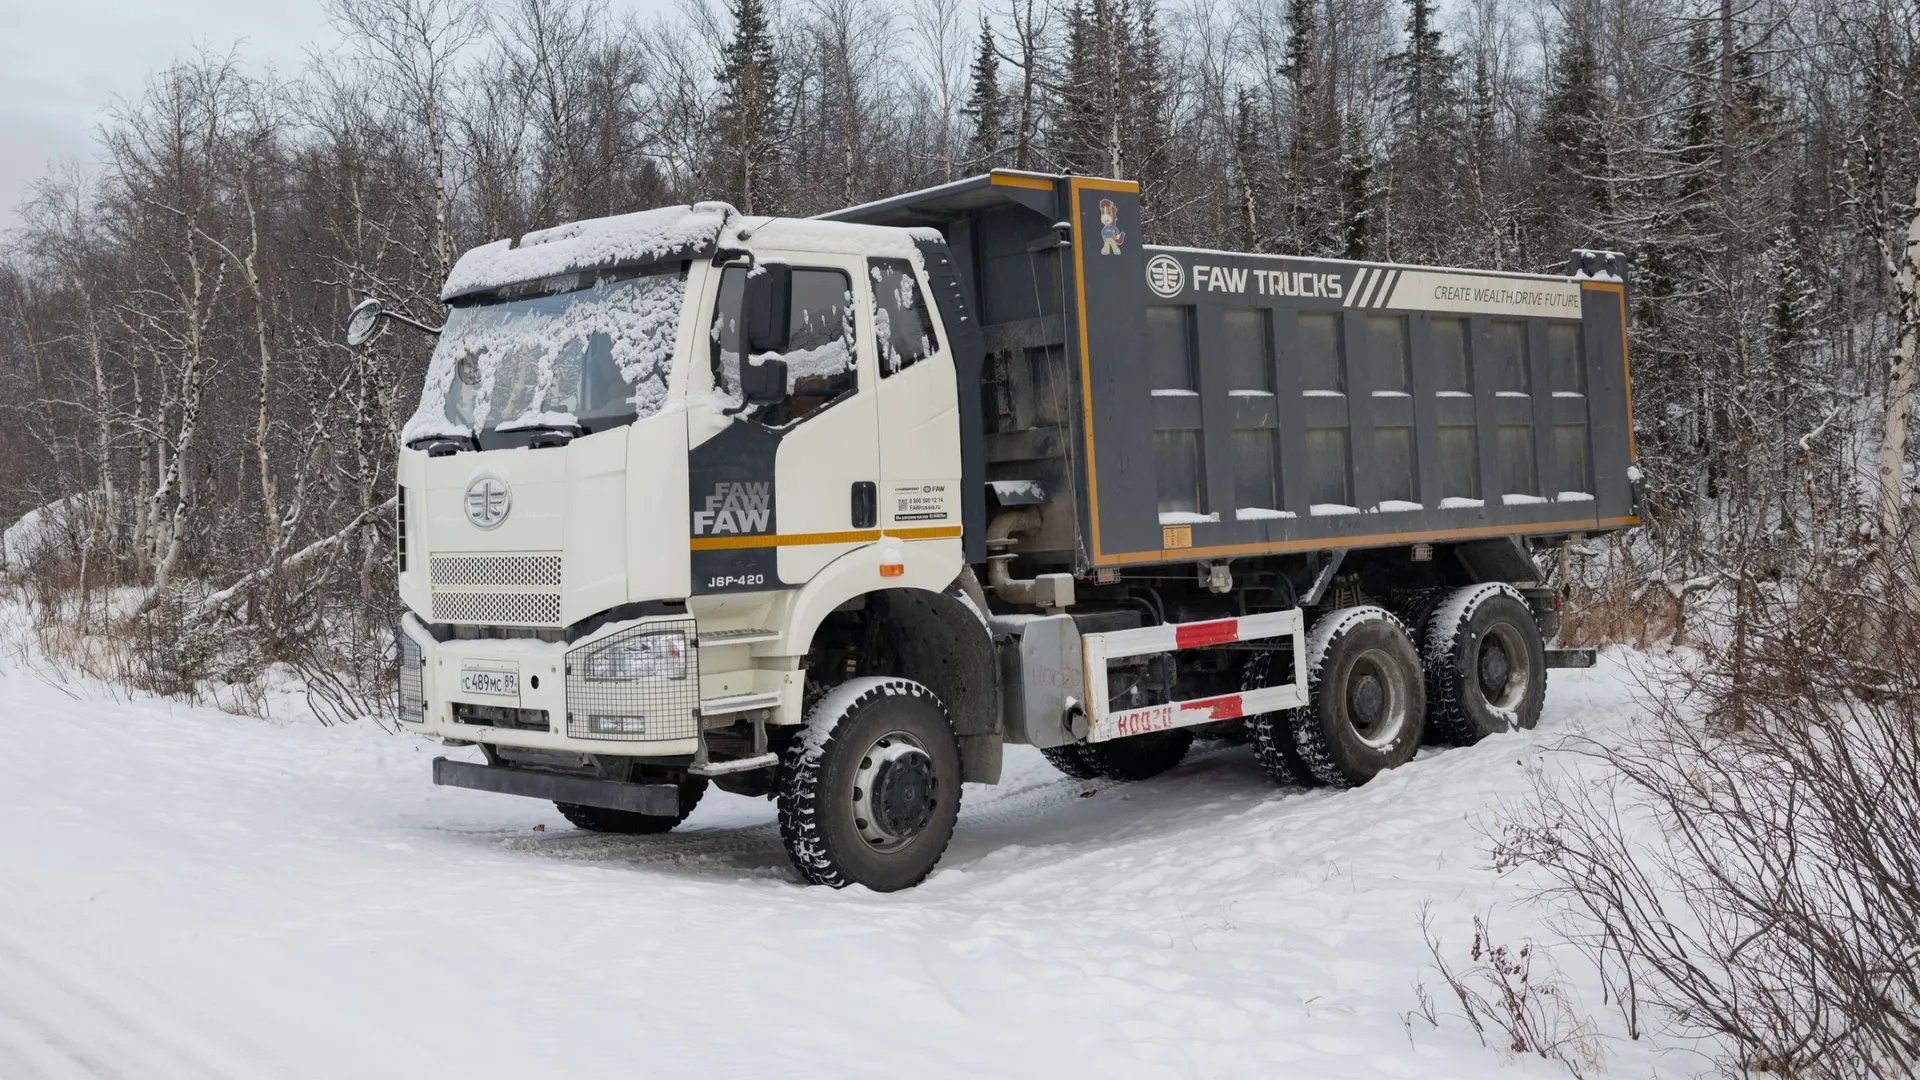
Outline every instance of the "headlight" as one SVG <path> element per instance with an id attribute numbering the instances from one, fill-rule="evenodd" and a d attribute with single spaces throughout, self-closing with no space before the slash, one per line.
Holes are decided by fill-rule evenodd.
<path id="1" fill-rule="evenodd" d="M 646 679 L 682 680 L 686 678 L 689 643 L 686 635 L 678 631 L 625 637 L 588 653 L 583 660 L 582 675 L 590 681 L 630 681 Z"/>

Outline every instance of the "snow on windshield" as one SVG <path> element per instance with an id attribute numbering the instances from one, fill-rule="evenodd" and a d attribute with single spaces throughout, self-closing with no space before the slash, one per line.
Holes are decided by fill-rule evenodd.
<path id="1" fill-rule="evenodd" d="M 439 435 L 465 435 L 530 426 L 582 426 L 591 432 L 658 412 L 665 402 L 673 350 L 685 293 L 684 274 L 679 268 L 597 283 L 567 292 L 453 309 L 428 369 L 421 404 L 402 431 L 402 443 Z"/>

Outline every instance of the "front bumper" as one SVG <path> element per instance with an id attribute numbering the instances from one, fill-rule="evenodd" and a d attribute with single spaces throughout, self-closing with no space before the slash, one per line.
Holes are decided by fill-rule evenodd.
<path id="1" fill-rule="evenodd" d="M 449 740 L 584 754 L 616 755 L 655 759 L 703 760 L 701 731 L 734 723 L 742 714 L 756 712 L 777 723 L 798 709 L 803 676 L 793 664 L 770 669 L 755 662 L 750 647 L 721 630 L 702 640 L 693 619 L 685 615 L 658 616 L 610 624 L 572 644 L 530 638 L 437 640 L 416 615 L 408 613 L 400 623 L 400 717 L 405 728 Z M 617 640 L 663 633 L 685 635 L 685 672 L 681 678 L 587 679 L 584 655 Z M 604 730 L 609 717 L 622 718 L 618 731 Z M 482 687 L 513 692 L 475 692 Z"/>
<path id="2" fill-rule="evenodd" d="M 680 815 L 680 788 L 674 784 L 644 784 L 541 772 L 436 758 L 433 763 L 434 784 L 524 796 L 548 801 L 620 810 L 649 816 L 673 818 Z"/>

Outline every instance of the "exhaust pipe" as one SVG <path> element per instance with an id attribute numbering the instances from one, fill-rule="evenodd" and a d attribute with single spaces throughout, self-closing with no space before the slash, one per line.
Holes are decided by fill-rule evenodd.
<path id="1" fill-rule="evenodd" d="M 1018 536 L 1036 533 L 1041 525 L 1040 509 L 1034 505 L 1003 509 L 989 524 L 986 541 L 988 552 L 988 583 L 994 594 L 1007 604 L 1039 607 L 1048 612 L 1074 604 L 1073 578 L 1070 574 L 1044 574 L 1027 580 L 1011 577 L 1010 563 L 1016 557 L 1012 549 Z"/>

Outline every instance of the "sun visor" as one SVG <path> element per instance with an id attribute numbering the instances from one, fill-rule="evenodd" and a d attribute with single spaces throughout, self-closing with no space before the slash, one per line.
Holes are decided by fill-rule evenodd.
<path id="1" fill-rule="evenodd" d="M 725 202 L 706 202 L 575 222 L 529 233 L 517 239 L 504 239 L 469 250 L 455 264 L 441 294 L 445 301 L 518 283 L 564 274 L 710 257 L 718 248 L 722 233 L 740 219 L 737 211 Z"/>

